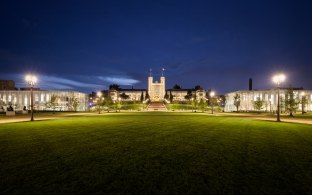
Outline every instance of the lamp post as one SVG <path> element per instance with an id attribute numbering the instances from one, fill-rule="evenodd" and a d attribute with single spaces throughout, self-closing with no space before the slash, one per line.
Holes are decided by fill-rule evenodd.
<path id="1" fill-rule="evenodd" d="M 99 115 L 101 110 L 101 106 L 100 103 L 101 105 L 101 100 L 102 94 L 99 90 L 97 93 L 98 98 L 98 102 L 96 103 L 98 103 L 98 107 L 99 113 L 98 113 Z"/>
<path id="2" fill-rule="evenodd" d="M 279 74 L 274 76 L 273 77 L 273 81 L 276 85 L 278 94 L 277 111 L 277 122 L 278 122 L 282 121 L 280 119 L 280 83 L 284 81 L 285 81 L 286 78 L 284 74 Z"/>
<path id="3" fill-rule="evenodd" d="M 30 87 L 31 97 L 30 96 L 31 102 L 31 121 L 34 121 L 33 112 L 33 88 L 37 82 L 37 77 L 34 75 L 33 75 L 29 74 L 31 75 L 26 75 L 25 79 L 27 83 Z"/>
<path id="4" fill-rule="evenodd" d="M 212 90 L 210 93 L 211 100 L 212 112 L 213 115 L 213 105 L 214 107 L 213 102 L 213 98 L 215 94 L 214 90 L 213 92 Z"/>

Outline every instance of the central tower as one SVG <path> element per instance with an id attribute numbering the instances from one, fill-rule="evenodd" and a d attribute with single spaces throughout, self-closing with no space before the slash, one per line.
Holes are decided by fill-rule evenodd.
<path id="1" fill-rule="evenodd" d="M 148 93 L 150 97 L 150 100 L 153 102 L 163 101 L 164 100 L 165 92 L 165 78 L 162 72 L 162 76 L 160 78 L 160 82 L 156 81 L 154 83 L 153 78 L 153 77 L 150 70 L 150 74 L 148 78 Z M 164 69 L 163 70 L 164 72 Z"/>

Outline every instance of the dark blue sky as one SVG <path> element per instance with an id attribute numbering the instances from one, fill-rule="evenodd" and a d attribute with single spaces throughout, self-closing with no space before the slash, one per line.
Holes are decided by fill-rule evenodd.
<path id="1" fill-rule="evenodd" d="M 307 1 L 277 1 L 267 0 L 225 1 L 221 0 L 209 1 L 186 1 L 180 0 L 150 1 L 146 0 L 138 1 L 85 1 L 73 0 L 61 1 L 3 0 L 0 7 L 0 79 L 15 79 L 19 88 L 25 85 L 23 78 L 26 73 L 33 72 L 39 75 L 39 86 L 46 89 L 59 88 L 69 88 L 89 92 L 104 88 L 113 83 L 121 84 L 124 89 L 133 86 L 137 88 L 145 88 L 149 69 L 153 68 L 153 75 L 159 77 L 163 66 L 167 77 L 167 88 L 171 88 L 176 83 L 185 88 L 189 88 L 199 84 L 206 89 L 213 89 L 220 93 L 248 88 L 248 80 L 251 76 L 254 81 L 254 88 L 261 89 L 273 88 L 271 80 L 272 75 L 281 71 L 287 75 L 286 85 L 300 86 L 312 89 L 312 15 L 311 8 L 312 4 Z"/>

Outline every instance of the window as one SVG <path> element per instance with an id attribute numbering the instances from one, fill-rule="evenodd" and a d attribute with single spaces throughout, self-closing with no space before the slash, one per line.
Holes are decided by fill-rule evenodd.
<path id="1" fill-rule="evenodd" d="M 35 101 L 39 101 L 39 95 L 37 94 L 35 94 Z"/>

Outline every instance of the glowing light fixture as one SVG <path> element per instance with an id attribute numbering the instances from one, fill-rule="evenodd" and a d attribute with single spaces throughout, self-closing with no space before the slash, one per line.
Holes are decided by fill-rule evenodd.
<path id="1" fill-rule="evenodd" d="M 276 74 L 278 75 L 274 75 L 272 79 L 275 84 L 276 84 L 278 94 L 277 111 L 277 122 L 278 122 L 282 121 L 280 119 L 280 85 L 282 81 L 283 83 L 286 79 L 286 76 L 283 74 Z"/>
<path id="2" fill-rule="evenodd" d="M 27 83 L 30 87 L 31 97 L 30 96 L 31 102 L 31 121 L 34 121 L 33 110 L 33 88 L 36 84 L 38 80 L 36 76 L 31 74 L 28 75 L 27 76 L 26 74 L 25 79 Z"/>

